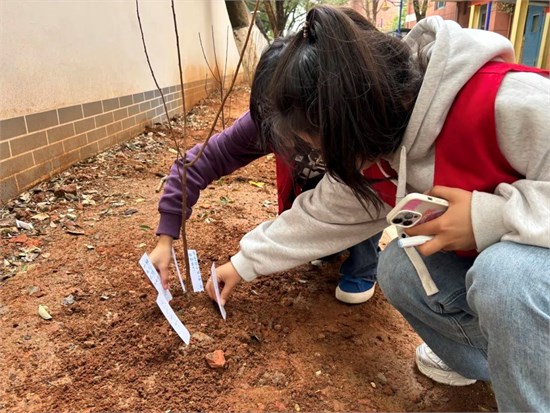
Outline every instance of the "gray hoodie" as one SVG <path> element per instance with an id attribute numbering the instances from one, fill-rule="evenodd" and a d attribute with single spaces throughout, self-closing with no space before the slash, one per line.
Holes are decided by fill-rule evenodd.
<path id="1" fill-rule="evenodd" d="M 537 74 L 512 72 L 505 76 L 497 95 L 495 105 L 495 116 L 498 142 L 502 153 L 515 170 L 526 177 L 512 184 L 499 184 L 493 194 L 474 191 L 472 201 L 472 222 L 477 248 L 481 251 L 494 243 L 504 240 L 550 248 L 550 84 L 550 80 Z M 406 164 L 400 150 L 388 159 L 393 169 L 407 178 L 399 184 L 409 192 L 425 192 L 433 186 L 434 170 L 434 144 L 456 95 L 473 74 L 486 63 L 491 60 L 514 62 L 513 47 L 507 39 L 493 32 L 461 28 L 456 22 L 442 20 L 438 15 L 421 20 L 404 40 L 416 54 L 426 54 L 429 62 L 422 86 L 403 140 Z M 276 220 L 261 224 L 242 238 L 239 252 L 230 259 L 240 276 L 249 281 L 260 275 L 286 270 L 320 257 L 343 250 L 379 232 L 387 226 L 385 216 L 391 208 L 387 207 L 373 220 L 360 204 L 349 188 L 326 175 L 314 190 L 305 192 L 296 199 L 291 209 L 280 215 Z"/>

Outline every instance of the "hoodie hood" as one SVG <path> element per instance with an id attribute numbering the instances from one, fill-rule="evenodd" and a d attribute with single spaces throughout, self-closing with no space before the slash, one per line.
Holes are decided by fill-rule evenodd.
<path id="1" fill-rule="evenodd" d="M 508 39 L 494 32 L 472 29 L 463 29 L 454 21 L 443 20 L 440 16 L 432 16 L 420 21 L 411 31 L 404 40 L 412 50 L 414 58 L 427 58 L 428 63 L 423 83 L 404 136 L 403 144 L 407 149 L 407 157 L 409 161 L 420 160 L 429 157 L 433 154 L 434 142 L 441 130 L 448 112 L 457 94 L 466 82 L 487 62 L 496 61 L 514 62 L 514 53 L 512 45 Z M 395 164 L 399 163 L 399 153 L 395 153 Z"/>

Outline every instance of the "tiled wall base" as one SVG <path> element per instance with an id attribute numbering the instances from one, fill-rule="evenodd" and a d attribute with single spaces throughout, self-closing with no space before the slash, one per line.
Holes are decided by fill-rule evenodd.
<path id="1" fill-rule="evenodd" d="M 15 196 L 39 182 L 67 168 L 73 164 L 96 154 L 118 143 L 128 140 L 142 131 L 146 125 L 167 120 L 158 89 L 131 95 L 57 109 L 0 121 L 0 200 L 5 201 Z M 213 89 L 213 83 L 208 81 L 209 91 L 205 86 L 205 81 L 198 81 L 185 85 L 186 108 L 189 109 Z M 170 117 L 182 112 L 181 85 L 162 88 Z"/>

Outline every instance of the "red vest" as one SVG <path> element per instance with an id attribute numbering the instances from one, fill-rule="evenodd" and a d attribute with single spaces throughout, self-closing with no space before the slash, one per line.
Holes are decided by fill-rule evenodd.
<path id="1" fill-rule="evenodd" d="M 442 129 L 435 142 L 434 185 L 453 187 L 471 191 L 475 190 L 492 193 L 499 183 L 511 183 L 524 177 L 514 170 L 505 158 L 499 148 L 496 132 L 495 113 L 495 101 L 498 90 L 506 74 L 512 71 L 546 74 L 550 72 L 526 66 L 497 62 L 489 62 L 474 74 L 458 93 L 449 111 Z M 387 181 L 378 183 L 373 186 L 382 200 L 391 206 L 395 205 L 396 186 Z M 381 173 L 376 164 L 362 172 L 368 177 L 380 177 Z M 395 178 L 396 174 L 385 161 L 382 165 L 387 174 Z"/>
<path id="2" fill-rule="evenodd" d="M 294 200 L 301 192 L 301 188 L 294 184 L 293 173 L 291 166 L 284 160 L 278 156 L 276 156 L 276 179 L 278 199 L 278 210 L 279 214 L 288 209 L 290 209 Z"/>

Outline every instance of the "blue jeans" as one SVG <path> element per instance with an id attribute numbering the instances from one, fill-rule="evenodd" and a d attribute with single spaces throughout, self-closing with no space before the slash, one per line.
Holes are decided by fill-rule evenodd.
<path id="1" fill-rule="evenodd" d="M 488 248 L 475 258 L 459 257 L 453 253 L 439 253 L 423 258 L 440 292 L 428 297 L 424 291 L 414 268 L 402 249 L 393 241 L 380 255 L 378 274 L 380 285 L 386 297 L 402 314 L 433 351 L 453 369 L 465 377 L 491 381 L 500 411 L 550 411 L 550 249 L 524 245 L 511 242 L 499 242 Z"/>
<path id="2" fill-rule="evenodd" d="M 366 280 L 375 282 L 377 277 L 378 258 L 379 254 L 378 245 L 382 232 L 381 232 L 368 239 L 352 247 L 348 248 L 349 255 L 340 267 L 340 275 L 350 275 L 354 277 L 361 278 Z"/>

